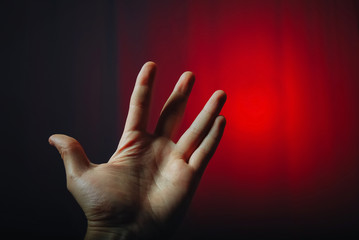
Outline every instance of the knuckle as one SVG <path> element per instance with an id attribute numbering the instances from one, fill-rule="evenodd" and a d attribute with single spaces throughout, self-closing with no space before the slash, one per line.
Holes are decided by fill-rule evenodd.
<path id="1" fill-rule="evenodd" d="M 142 109 L 145 109 L 147 105 L 146 101 L 139 99 L 130 103 L 130 107 Z"/>
<path id="2" fill-rule="evenodd" d="M 202 128 L 196 125 L 192 125 L 194 126 L 191 126 L 191 134 L 195 137 L 199 137 L 203 135 L 203 131 Z"/>
<path id="3" fill-rule="evenodd" d="M 209 155 L 210 150 L 211 149 L 209 149 L 205 146 L 201 146 L 203 147 L 199 147 L 198 150 L 199 154 L 204 157 L 207 157 L 208 153 Z"/>

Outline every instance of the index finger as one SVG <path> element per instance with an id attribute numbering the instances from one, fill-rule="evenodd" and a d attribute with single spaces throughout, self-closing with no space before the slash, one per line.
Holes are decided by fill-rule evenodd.
<path id="1" fill-rule="evenodd" d="M 129 109 L 125 125 L 124 132 L 136 130 L 145 131 L 147 126 L 148 120 L 150 102 L 152 93 L 152 89 L 156 71 L 156 64 L 153 62 L 148 62 L 143 65 L 140 71 L 136 80 L 135 86 L 133 92 L 131 96 Z"/>

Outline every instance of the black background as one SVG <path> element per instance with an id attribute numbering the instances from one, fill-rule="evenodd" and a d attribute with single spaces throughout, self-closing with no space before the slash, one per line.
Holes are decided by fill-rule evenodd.
<path id="1" fill-rule="evenodd" d="M 1 3 L 2 47 L 1 114 L 1 223 L 0 227 L 1 233 L 9 239 L 31 237 L 52 239 L 56 237 L 64 239 L 82 239 L 86 229 L 86 221 L 82 211 L 66 188 L 65 174 L 62 161 L 56 149 L 48 145 L 48 137 L 54 133 L 68 134 L 79 139 L 94 163 L 107 159 L 117 144 L 121 130 L 117 121 L 118 105 L 116 94 L 116 39 L 113 1 L 10 1 Z"/>

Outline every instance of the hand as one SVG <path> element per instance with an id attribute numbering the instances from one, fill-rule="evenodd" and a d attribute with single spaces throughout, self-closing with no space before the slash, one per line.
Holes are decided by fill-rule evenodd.
<path id="1" fill-rule="evenodd" d="M 156 70 L 156 65 L 152 62 L 148 62 L 142 68 L 139 74 L 131 97 L 129 110 L 123 134 L 116 151 L 106 164 L 94 164 L 90 162 L 79 142 L 70 137 L 58 134 L 52 135 L 49 139 L 49 143 L 57 148 L 64 162 L 67 180 L 67 186 L 83 210 L 88 220 L 86 239 L 158 239 L 169 236 L 175 229 L 187 209 L 203 172 L 208 162 L 214 153 L 223 133 L 225 125 L 225 117 L 218 115 L 226 99 L 224 91 L 216 91 L 208 101 L 192 124 L 175 144 L 171 139 L 181 121 L 190 92 L 194 82 L 194 75 L 190 72 L 185 72 L 180 78 L 163 108 L 155 130 L 153 134 L 146 132 L 152 88 Z"/>

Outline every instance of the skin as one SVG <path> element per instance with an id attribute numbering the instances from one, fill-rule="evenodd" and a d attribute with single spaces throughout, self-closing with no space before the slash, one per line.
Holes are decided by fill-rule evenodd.
<path id="1" fill-rule="evenodd" d="M 213 94 L 192 124 L 176 143 L 171 140 L 181 121 L 191 89 L 194 83 L 194 75 L 190 72 L 183 73 L 163 108 L 155 132 L 151 133 L 146 131 L 153 83 L 156 71 L 156 64 L 148 61 L 142 68 L 139 74 L 131 97 L 129 110 L 123 134 L 116 150 L 107 163 L 99 164 L 94 164 L 89 161 L 83 149 L 78 141 L 68 136 L 60 134 L 52 135 L 49 139 L 49 143 L 57 148 L 64 162 L 68 188 L 85 213 L 88 221 L 88 227 L 85 239 L 164 239 L 171 235 L 182 218 L 189 205 L 203 172 L 216 149 L 222 136 L 226 122 L 224 117 L 219 115 L 226 99 L 226 94 L 220 90 Z"/>

